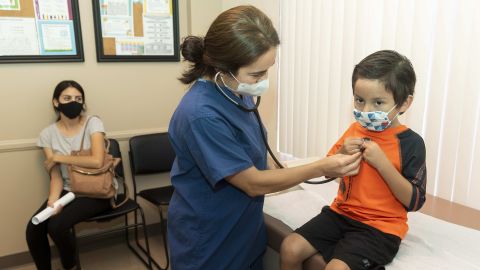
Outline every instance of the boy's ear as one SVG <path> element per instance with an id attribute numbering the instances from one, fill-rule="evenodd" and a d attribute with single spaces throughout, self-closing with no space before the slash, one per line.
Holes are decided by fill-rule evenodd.
<path id="1" fill-rule="evenodd" d="M 399 109 L 400 115 L 401 115 L 408 110 L 408 109 L 412 103 L 413 101 L 413 95 L 409 95 L 406 100 Z"/>

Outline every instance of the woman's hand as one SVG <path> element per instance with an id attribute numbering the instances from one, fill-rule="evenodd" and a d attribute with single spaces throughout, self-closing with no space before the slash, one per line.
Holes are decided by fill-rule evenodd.
<path id="1" fill-rule="evenodd" d="M 54 162 L 54 156 L 56 155 L 51 155 L 44 161 L 44 165 L 48 173 L 50 174 L 50 173 L 52 169 L 56 164 L 55 160 Z"/>
<path id="2" fill-rule="evenodd" d="M 48 159 L 58 164 L 73 165 L 80 166 L 88 168 L 93 168 L 98 169 L 103 166 L 105 152 L 104 135 L 102 132 L 96 132 L 91 135 L 91 155 L 63 155 L 58 153 L 54 154 L 52 152 L 51 156 L 46 155 Z"/>
<path id="3" fill-rule="evenodd" d="M 360 152 L 358 152 L 352 155 L 338 154 L 327 157 L 319 161 L 321 168 L 323 171 L 323 175 L 330 177 L 336 177 L 349 176 L 358 174 L 359 169 L 361 160 L 362 160 L 362 156 Z"/>
<path id="4" fill-rule="evenodd" d="M 364 143 L 363 158 L 372 166 L 378 170 L 379 169 L 386 164 L 384 163 L 386 162 L 390 162 L 387 158 L 385 154 L 378 144 L 373 141 L 364 141 Z"/>
<path id="5" fill-rule="evenodd" d="M 53 216 L 61 212 L 63 208 L 63 205 L 59 204 L 56 208 L 54 206 L 55 201 L 59 200 L 57 199 L 59 198 L 54 199 L 56 198 L 49 198 L 47 202 L 47 206 L 53 208 L 54 208 L 55 211 L 54 212 L 52 215 Z"/>
<path id="6" fill-rule="evenodd" d="M 351 155 L 357 153 L 361 152 L 363 147 L 364 140 L 361 138 L 349 137 L 345 139 L 343 144 L 341 148 L 339 149 L 338 153 L 343 154 Z"/>

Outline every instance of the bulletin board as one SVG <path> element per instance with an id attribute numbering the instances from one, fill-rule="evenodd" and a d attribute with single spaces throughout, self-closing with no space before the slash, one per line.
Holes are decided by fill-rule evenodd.
<path id="1" fill-rule="evenodd" d="M 21 63 L 44 62 L 79 62 L 84 61 L 78 4 L 78 0 L 0 0 L 0 63 Z"/>
<path id="2" fill-rule="evenodd" d="M 158 61 L 180 61 L 179 52 L 178 5 L 177 0 L 93 0 L 93 8 L 96 39 L 97 57 L 97 62 L 129 62 Z"/>

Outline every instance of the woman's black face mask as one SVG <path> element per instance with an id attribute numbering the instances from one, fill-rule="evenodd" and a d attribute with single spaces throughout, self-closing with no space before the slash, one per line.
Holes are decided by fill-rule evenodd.
<path id="1" fill-rule="evenodd" d="M 75 102 L 77 101 L 71 101 L 73 102 L 65 103 L 59 103 L 57 109 L 61 112 L 66 116 L 71 119 L 73 119 L 79 116 L 83 108 L 83 103 Z"/>

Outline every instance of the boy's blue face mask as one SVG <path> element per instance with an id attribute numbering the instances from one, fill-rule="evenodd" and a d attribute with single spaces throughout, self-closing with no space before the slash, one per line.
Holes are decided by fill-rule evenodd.
<path id="1" fill-rule="evenodd" d="M 365 128 L 369 130 L 379 132 L 383 131 L 390 126 L 392 122 L 399 114 L 398 112 L 392 120 L 388 119 L 388 115 L 397 105 L 391 108 L 388 112 L 379 111 L 365 112 L 360 111 L 354 108 L 353 113 L 355 118 L 357 122 Z"/>

